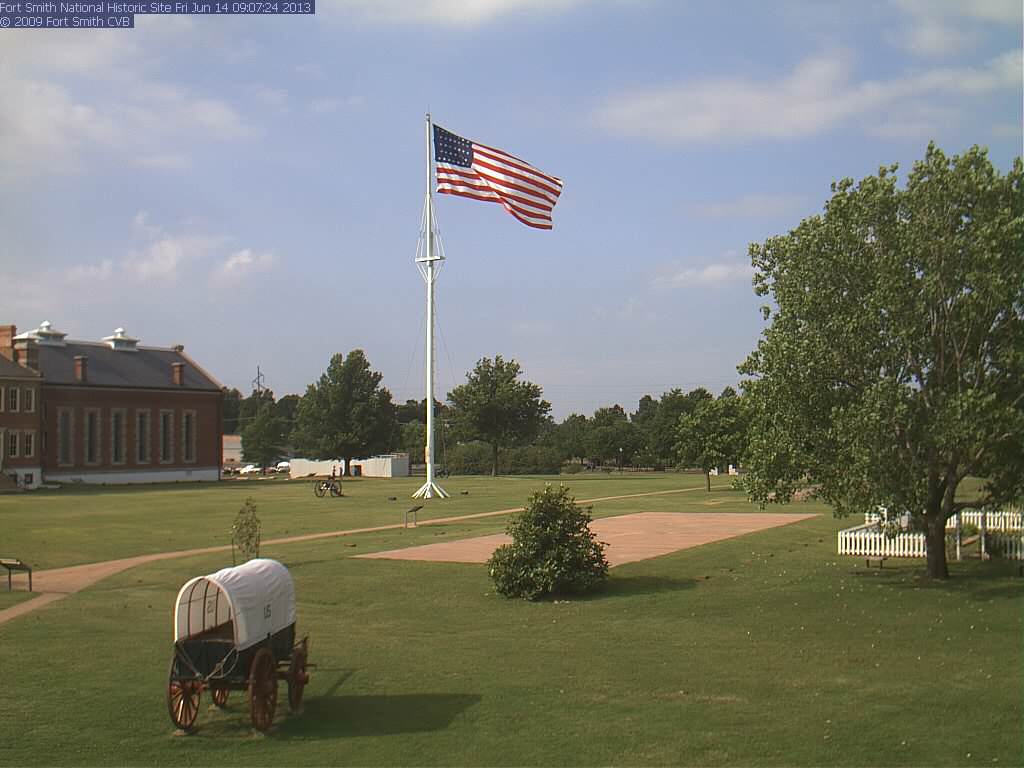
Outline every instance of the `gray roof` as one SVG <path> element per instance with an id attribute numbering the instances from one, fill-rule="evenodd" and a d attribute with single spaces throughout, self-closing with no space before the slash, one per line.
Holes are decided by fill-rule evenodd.
<path id="1" fill-rule="evenodd" d="M 81 355 L 87 357 L 87 379 L 85 386 L 175 389 L 198 391 L 221 391 L 221 385 L 182 352 L 174 349 L 139 347 L 134 351 L 112 350 L 108 345 L 94 342 L 68 341 L 62 346 L 38 346 L 40 371 L 46 384 L 82 385 L 74 379 L 74 357 Z M 184 363 L 183 385 L 179 387 L 172 383 L 172 363 Z"/>
<path id="2" fill-rule="evenodd" d="M 0 355 L 0 378 L 35 379 L 39 377 L 38 373 L 32 370 L 11 361 Z"/>

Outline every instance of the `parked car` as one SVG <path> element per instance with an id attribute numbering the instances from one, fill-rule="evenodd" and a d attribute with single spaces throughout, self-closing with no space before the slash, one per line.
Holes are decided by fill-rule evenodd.
<path id="1" fill-rule="evenodd" d="M 290 470 L 290 461 L 280 461 L 276 466 L 276 471 L 280 473 L 288 473 Z"/>
<path id="2" fill-rule="evenodd" d="M 261 468 L 253 464 L 248 464 L 239 470 L 239 473 L 243 475 L 252 474 L 258 474 L 262 472 Z"/>

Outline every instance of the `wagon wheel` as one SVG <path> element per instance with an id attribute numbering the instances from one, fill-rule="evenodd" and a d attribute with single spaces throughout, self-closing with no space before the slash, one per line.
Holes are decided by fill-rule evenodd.
<path id="1" fill-rule="evenodd" d="M 325 483 L 318 480 L 314 482 L 314 492 L 317 498 L 322 498 L 325 496 L 326 492 Z"/>
<path id="2" fill-rule="evenodd" d="M 342 495 L 340 482 L 330 484 L 330 493 L 332 497 L 341 497 Z"/>
<path id="3" fill-rule="evenodd" d="M 307 672 L 307 656 L 306 643 L 302 644 L 294 649 L 288 673 L 288 698 L 290 710 L 295 713 L 301 709 L 304 688 L 309 678 Z"/>
<path id="4" fill-rule="evenodd" d="M 183 731 L 188 732 L 192 730 L 198 714 L 201 691 L 201 684 L 195 681 L 179 679 L 177 659 L 176 654 L 171 660 L 169 672 L 167 698 L 168 712 L 174 725 Z"/>
<path id="5" fill-rule="evenodd" d="M 263 647 L 257 653 L 252 663 L 248 690 L 250 703 L 251 717 L 254 728 L 260 731 L 265 731 L 270 728 L 275 714 L 277 698 L 277 680 L 276 663 L 270 648 Z"/>
<path id="6" fill-rule="evenodd" d="M 226 707 L 230 691 L 227 687 L 220 686 L 216 686 L 211 689 L 212 700 L 215 706 L 220 709 L 224 709 Z"/>

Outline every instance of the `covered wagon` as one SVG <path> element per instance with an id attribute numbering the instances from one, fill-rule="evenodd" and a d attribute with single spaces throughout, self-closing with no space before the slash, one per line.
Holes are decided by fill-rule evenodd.
<path id="1" fill-rule="evenodd" d="M 240 566 L 228 568 L 189 580 L 178 592 L 174 614 L 174 648 L 169 670 L 167 701 L 170 718 L 178 728 L 189 732 L 195 725 L 202 691 L 209 690 L 216 707 L 226 707 L 230 690 L 246 690 L 253 727 L 264 732 L 270 727 L 275 714 L 279 679 L 287 680 L 289 705 L 293 712 L 300 709 L 304 688 L 309 678 L 307 672 L 308 636 L 296 643 L 296 616 L 294 586 L 288 569 L 273 559 L 254 559 Z"/>

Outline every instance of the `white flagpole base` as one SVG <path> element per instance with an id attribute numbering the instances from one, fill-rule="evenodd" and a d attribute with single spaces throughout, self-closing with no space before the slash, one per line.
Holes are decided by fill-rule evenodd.
<path id="1" fill-rule="evenodd" d="M 429 499 L 434 497 L 443 498 L 450 498 L 449 494 L 435 482 L 427 481 L 413 494 L 412 498 L 420 498 Z"/>

